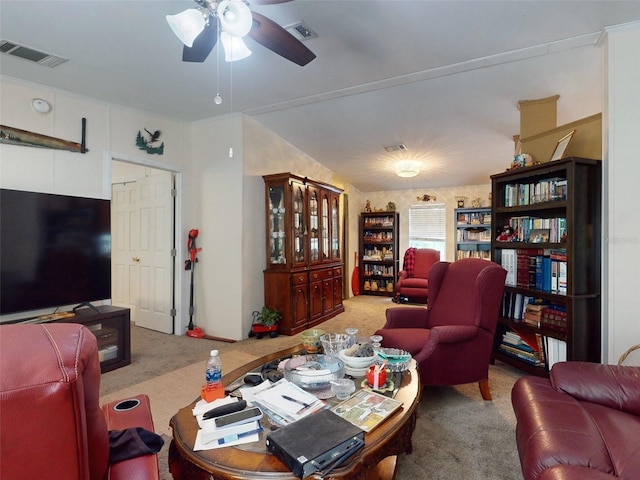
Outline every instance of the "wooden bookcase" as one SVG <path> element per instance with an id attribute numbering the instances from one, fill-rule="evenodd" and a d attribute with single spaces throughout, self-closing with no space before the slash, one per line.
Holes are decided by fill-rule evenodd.
<path id="1" fill-rule="evenodd" d="M 363 212 L 360 217 L 359 246 L 360 293 L 366 295 L 394 296 L 399 268 L 399 213 L 392 212 Z"/>
<path id="2" fill-rule="evenodd" d="M 266 232 L 266 268 L 264 272 L 264 288 L 265 306 L 282 314 L 278 329 L 281 334 L 293 335 L 319 324 L 344 311 L 343 300 L 343 264 L 340 245 L 339 204 L 342 190 L 333 186 L 289 173 L 262 176 L 265 183 Z"/>
<path id="3" fill-rule="evenodd" d="M 552 344 L 566 346 L 566 360 L 601 362 L 601 161 L 571 157 L 552 162 L 517 169 L 491 176 L 492 186 L 492 216 L 493 232 L 491 244 L 492 260 L 515 273 L 508 274 L 503 308 L 496 332 L 493 357 L 536 375 L 548 376 L 548 368 L 530 363 L 505 353 L 499 349 L 505 331 L 514 329 L 538 340 L 543 347 L 550 337 Z M 547 310 L 541 323 L 537 324 L 535 317 L 524 318 L 519 308 L 529 297 L 563 316 L 549 316 Z M 499 235 L 506 224 L 516 228 L 514 237 L 508 240 Z M 558 280 L 558 274 L 566 272 L 566 284 Z M 538 231 L 532 232 L 530 227 L 536 227 Z"/>
<path id="4" fill-rule="evenodd" d="M 455 256 L 456 260 L 464 258 L 479 258 L 489 260 L 491 259 L 491 240 L 492 236 L 491 213 L 491 208 L 456 208 L 454 212 L 455 238 Z"/>

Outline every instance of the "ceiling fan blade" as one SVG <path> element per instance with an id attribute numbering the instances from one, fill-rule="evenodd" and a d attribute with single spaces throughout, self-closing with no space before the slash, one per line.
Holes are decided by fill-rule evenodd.
<path id="1" fill-rule="evenodd" d="M 257 42 L 281 56 L 301 66 L 305 65 L 314 59 L 317 56 L 291 34 L 278 24 L 253 10 L 253 26 L 248 35 Z"/>
<path id="2" fill-rule="evenodd" d="M 205 60 L 213 49 L 217 40 L 217 23 L 214 19 L 210 19 L 209 25 L 199 34 L 194 41 L 192 47 L 184 46 L 182 60 L 186 62 L 204 62 Z"/>

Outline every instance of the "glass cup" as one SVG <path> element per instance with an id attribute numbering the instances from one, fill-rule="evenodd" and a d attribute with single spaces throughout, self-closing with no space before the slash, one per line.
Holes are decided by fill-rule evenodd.
<path id="1" fill-rule="evenodd" d="M 336 396 L 337 400 L 344 400 L 348 398 L 355 390 L 355 384 L 353 380 L 345 378 L 343 378 L 331 382 L 331 390 Z"/>

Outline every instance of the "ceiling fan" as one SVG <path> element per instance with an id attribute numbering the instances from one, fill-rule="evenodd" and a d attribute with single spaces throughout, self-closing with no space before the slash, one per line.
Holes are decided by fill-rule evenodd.
<path id="1" fill-rule="evenodd" d="M 225 60 L 230 61 L 239 60 L 251 54 L 241 38 L 246 35 L 275 53 L 301 66 L 306 65 L 317 56 L 285 29 L 270 19 L 256 12 L 252 12 L 243 0 L 194 0 L 198 7 L 186 10 L 179 14 L 166 16 L 167 20 L 173 31 L 184 44 L 182 60 L 188 62 L 204 62 L 216 44 L 219 36 L 225 52 Z M 254 0 L 255 3 L 264 5 L 284 3 L 292 0 Z"/>

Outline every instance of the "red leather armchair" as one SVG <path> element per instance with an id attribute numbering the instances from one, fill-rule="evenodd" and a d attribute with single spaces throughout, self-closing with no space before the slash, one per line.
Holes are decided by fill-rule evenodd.
<path id="1" fill-rule="evenodd" d="M 403 264 L 403 269 L 398 274 L 394 300 L 398 303 L 404 299 L 418 303 L 427 303 L 428 293 L 428 279 L 429 271 L 433 265 L 440 260 L 440 251 L 432 249 L 409 248 L 405 253 Z"/>
<path id="2" fill-rule="evenodd" d="M 482 396 L 486 400 L 491 400 L 488 379 L 488 370 L 498 316 L 504 290 L 506 271 L 495 263 L 480 259 L 468 258 L 453 262 L 438 262 L 431 268 L 429 276 L 429 299 L 427 307 L 400 307 L 387 309 L 385 326 L 375 333 L 383 337 L 382 346 L 403 349 L 411 353 L 418 364 L 422 385 L 451 385 L 478 382 Z"/>
<path id="3" fill-rule="evenodd" d="M 610 365 L 582 362 L 561 362 L 553 365 L 549 379 L 530 376 L 520 378 L 513 387 L 511 398 L 517 422 L 516 439 L 524 480 L 595 480 L 640 479 L 640 367 Z"/>
<path id="4" fill-rule="evenodd" d="M 100 369 L 96 338 L 87 328 L 79 324 L 56 323 L 31 325 L 20 324 L 0 326 L 0 477 L 4 480 L 53 477 L 69 480 L 138 480 L 159 478 L 157 456 L 152 453 L 109 465 L 109 430 L 123 430 L 130 427 L 140 427 L 153 432 L 148 396 L 142 395 L 133 398 L 139 403 L 136 407 L 119 411 L 114 410 L 115 402 L 105 405 L 101 410 L 99 403 Z"/>

